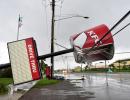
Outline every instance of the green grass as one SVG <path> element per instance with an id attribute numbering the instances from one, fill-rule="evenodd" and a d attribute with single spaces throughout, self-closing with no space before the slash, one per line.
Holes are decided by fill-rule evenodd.
<path id="1" fill-rule="evenodd" d="M 60 82 L 60 80 L 54 80 L 42 79 L 43 80 L 39 80 L 33 88 L 39 88 L 44 86 L 49 85 L 55 84 Z"/>
<path id="2" fill-rule="evenodd" d="M 7 85 L 8 85 L 13 82 L 12 78 L 0 78 L 0 95 L 7 93 L 8 91 Z"/>
<path id="3" fill-rule="evenodd" d="M 0 84 L 9 85 L 11 83 L 13 83 L 13 79 L 11 78 L 0 78 Z"/>

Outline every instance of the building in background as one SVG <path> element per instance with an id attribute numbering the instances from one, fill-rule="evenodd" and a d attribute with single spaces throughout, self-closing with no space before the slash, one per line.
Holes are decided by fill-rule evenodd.
<path id="1" fill-rule="evenodd" d="M 130 66 L 130 59 L 121 59 L 123 60 L 118 60 L 109 65 L 110 67 L 114 67 L 118 69 L 129 68 Z"/>

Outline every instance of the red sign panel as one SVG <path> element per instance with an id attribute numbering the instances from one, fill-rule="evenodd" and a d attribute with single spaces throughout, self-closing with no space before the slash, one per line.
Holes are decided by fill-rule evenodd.
<path id="1" fill-rule="evenodd" d="M 38 67 L 38 64 L 35 50 L 34 43 L 33 44 L 34 40 L 31 38 L 25 40 L 26 42 L 26 48 L 28 53 L 28 57 L 30 65 L 31 72 L 32 74 L 33 80 L 39 79 L 40 75 Z"/>
<path id="2" fill-rule="evenodd" d="M 112 58 L 114 54 L 114 49 L 113 42 L 114 44 L 113 38 L 111 33 L 110 33 L 101 41 L 97 45 L 97 43 L 108 31 L 109 30 L 107 26 L 103 24 L 104 25 L 100 25 L 85 31 L 78 34 L 73 35 L 70 39 L 72 47 L 74 47 L 75 52 L 74 53 L 75 58 L 76 62 L 80 63 L 85 62 L 90 62 L 100 60 L 107 60 Z M 87 52 L 95 45 L 96 43 L 96 45 L 93 50 L 90 51 L 92 52 Z"/>
<path id="3" fill-rule="evenodd" d="M 50 66 L 46 66 L 45 72 L 46 74 L 46 76 L 49 80 L 51 77 L 51 70 Z"/>

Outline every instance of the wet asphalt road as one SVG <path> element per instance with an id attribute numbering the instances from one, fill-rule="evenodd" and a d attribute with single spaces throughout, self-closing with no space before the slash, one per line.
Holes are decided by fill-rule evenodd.
<path id="1" fill-rule="evenodd" d="M 19 100 L 130 100 L 130 73 L 119 73 L 113 74 L 111 73 L 106 75 L 105 73 L 86 73 L 84 74 L 71 74 L 66 77 L 69 80 L 61 82 L 61 83 L 49 86 L 44 87 L 40 89 L 33 89 L 20 98 Z M 79 80 L 83 75 L 85 79 L 86 80 Z"/>
<path id="2" fill-rule="evenodd" d="M 84 91 L 80 88 L 73 87 L 75 86 L 69 83 L 71 82 L 67 81 L 63 81 L 59 83 L 54 85 L 46 86 L 44 88 L 36 89 L 38 88 L 33 89 L 20 98 L 19 100 L 89 100 L 87 99 L 85 98 L 89 98 L 93 97 L 93 93 L 85 91 Z"/>
<path id="3" fill-rule="evenodd" d="M 124 73 L 126 74 L 122 73 L 110 74 L 108 72 L 107 77 L 109 79 L 106 79 L 106 74 L 100 73 L 91 73 L 93 74 L 74 74 L 74 76 L 72 75 L 69 77 L 79 77 L 79 78 L 83 75 L 86 79 L 84 81 L 78 80 L 72 80 L 71 82 L 77 86 L 82 88 L 83 90 L 88 91 L 94 93 L 95 98 L 91 98 L 90 100 L 130 100 L 130 73 Z"/>

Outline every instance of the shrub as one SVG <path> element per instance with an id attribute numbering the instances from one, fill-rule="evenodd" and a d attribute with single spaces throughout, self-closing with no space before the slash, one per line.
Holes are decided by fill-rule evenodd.
<path id="1" fill-rule="evenodd" d="M 7 93 L 8 89 L 7 89 L 6 85 L 5 85 L 1 83 L 0 84 L 0 94 L 4 94 Z"/>

